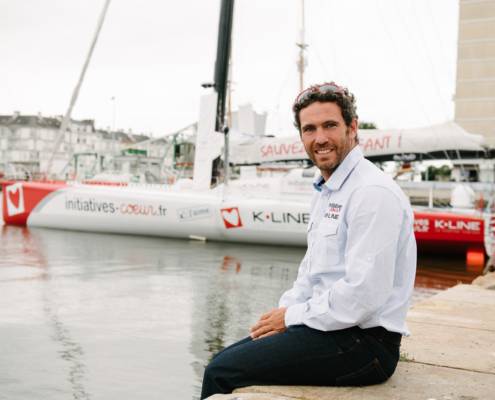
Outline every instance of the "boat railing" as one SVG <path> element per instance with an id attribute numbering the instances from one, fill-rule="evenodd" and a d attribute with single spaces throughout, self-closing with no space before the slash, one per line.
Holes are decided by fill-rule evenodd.
<path id="1" fill-rule="evenodd" d="M 495 184 L 482 182 L 458 182 L 426 181 L 414 182 L 408 181 L 396 181 L 409 198 L 412 205 L 420 205 L 432 207 L 467 207 L 482 210 L 486 208 L 490 199 L 494 197 L 495 193 Z M 458 200 L 464 198 L 464 200 L 460 200 L 461 205 Z"/>

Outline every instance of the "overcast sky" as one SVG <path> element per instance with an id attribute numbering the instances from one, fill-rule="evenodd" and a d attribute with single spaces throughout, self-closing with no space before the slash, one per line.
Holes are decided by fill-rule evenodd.
<path id="1" fill-rule="evenodd" d="M 357 95 L 359 119 L 377 123 L 380 128 L 420 127 L 453 119 L 457 48 L 458 0 L 306 0 L 306 33 L 308 66 L 304 82 L 310 84 L 332 80 L 347 86 Z M 156 136 L 172 132 L 197 120 L 202 82 L 212 81 L 215 57 L 220 0 L 113 0 L 111 4 L 72 116 L 77 119 L 94 119 L 98 128 L 112 127 L 115 105 L 115 127 L 139 133 L 152 133 Z M 24 114 L 62 115 L 66 112 L 105 0 L 0 0 L 0 114 L 10 114 L 16 110 Z M 290 106 L 298 91 L 297 53 L 296 43 L 300 35 L 301 13 L 300 0 L 236 0 L 233 36 L 233 105 L 252 103 L 256 110 L 269 112 L 268 133 L 283 135 L 293 133 Z"/>

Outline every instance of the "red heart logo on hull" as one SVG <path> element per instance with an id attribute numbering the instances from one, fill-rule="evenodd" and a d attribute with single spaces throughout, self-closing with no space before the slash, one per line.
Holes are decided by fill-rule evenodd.
<path id="1" fill-rule="evenodd" d="M 21 191 L 17 188 L 14 190 L 10 190 L 8 191 L 9 199 L 11 203 L 15 208 L 19 208 L 20 192 Z"/>
<path id="2" fill-rule="evenodd" d="M 234 228 L 238 228 L 243 226 L 238 207 L 234 207 L 230 208 L 220 209 L 224 224 L 227 229 Z"/>

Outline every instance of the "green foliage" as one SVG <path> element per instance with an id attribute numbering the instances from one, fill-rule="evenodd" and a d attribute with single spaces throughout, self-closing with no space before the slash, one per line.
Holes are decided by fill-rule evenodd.
<path id="1" fill-rule="evenodd" d="M 369 122 L 363 121 L 364 122 L 359 122 L 358 127 L 360 129 L 377 129 L 377 125 L 373 122 Z"/>
<path id="2" fill-rule="evenodd" d="M 147 155 L 147 151 L 145 150 L 129 148 L 122 151 L 122 154 L 125 155 L 140 155 L 145 156 Z"/>
<path id="3" fill-rule="evenodd" d="M 400 354 L 399 361 L 406 362 L 411 362 L 415 361 L 413 357 L 408 354 L 407 352 L 402 352 L 401 350 Z"/>
<path id="4" fill-rule="evenodd" d="M 422 180 L 435 181 L 446 181 L 450 180 L 451 174 L 451 168 L 446 165 L 440 166 L 442 167 L 429 166 L 426 171 L 421 173 L 422 177 Z"/>

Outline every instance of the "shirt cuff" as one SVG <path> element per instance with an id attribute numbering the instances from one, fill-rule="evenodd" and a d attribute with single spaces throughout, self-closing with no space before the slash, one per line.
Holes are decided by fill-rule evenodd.
<path id="1" fill-rule="evenodd" d="M 299 303 L 297 304 L 291 305 L 291 306 L 287 308 L 285 315 L 285 323 L 286 327 L 288 327 L 294 325 L 299 325 L 303 324 L 303 315 L 307 308 L 307 304 L 305 303 Z"/>
<path id="2" fill-rule="evenodd" d="M 282 297 L 279 301 L 278 306 L 279 308 L 284 307 L 288 308 L 291 305 L 289 301 L 282 300 L 284 299 Z"/>

